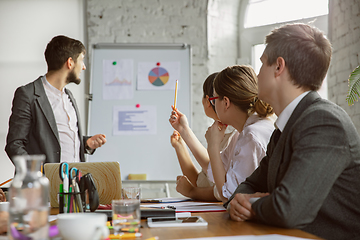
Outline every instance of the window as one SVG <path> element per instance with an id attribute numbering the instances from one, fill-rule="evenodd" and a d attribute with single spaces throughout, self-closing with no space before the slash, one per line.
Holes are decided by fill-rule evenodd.
<path id="1" fill-rule="evenodd" d="M 255 27 L 260 26 L 290 21 L 324 15 L 328 15 L 328 0 L 263 0 L 249 0 L 245 16 L 244 25 L 245 28 Z"/>
<path id="2" fill-rule="evenodd" d="M 261 65 L 260 58 L 265 48 L 264 42 L 265 38 L 273 29 L 286 23 L 297 22 L 309 23 L 310 22 L 326 34 L 327 34 L 328 24 L 328 0 L 248 0 L 248 3 L 244 2 L 240 11 L 240 16 L 244 16 L 240 21 L 240 30 L 239 34 L 240 50 L 239 60 L 241 64 L 251 64 L 258 75 Z M 323 98 L 327 98 L 327 79 L 325 78 L 319 93 Z"/>

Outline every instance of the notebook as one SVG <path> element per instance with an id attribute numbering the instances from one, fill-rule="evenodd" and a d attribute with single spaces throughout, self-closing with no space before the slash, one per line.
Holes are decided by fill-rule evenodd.
<path id="1" fill-rule="evenodd" d="M 100 204 L 110 204 L 113 199 L 121 199 L 121 185 L 120 164 L 117 162 L 80 162 L 78 163 L 69 163 L 69 168 L 75 167 L 81 171 L 83 176 L 87 173 L 91 173 L 93 177 L 99 196 Z M 48 163 L 44 165 L 45 176 L 49 179 L 50 184 L 49 188 L 50 192 L 50 203 L 51 207 L 57 207 L 59 206 L 57 198 L 57 195 L 59 191 L 59 186 L 61 182 L 59 175 L 59 167 L 60 163 Z"/>

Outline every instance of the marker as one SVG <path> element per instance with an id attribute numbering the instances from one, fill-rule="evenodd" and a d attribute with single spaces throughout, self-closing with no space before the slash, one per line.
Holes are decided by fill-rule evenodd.
<path id="1" fill-rule="evenodd" d="M 177 95 L 178 81 L 177 79 L 176 81 L 175 90 L 174 105 L 174 109 L 176 109 Z"/>
<path id="2" fill-rule="evenodd" d="M 60 192 L 59 197 L 59 213 L 64 213 L 64 195 L 62 194 L 63 192 L 63 184 L 60 184 L 59 187 L 59 194 Z"/>
<path id="3" fill-rule="evenodd" d="M 72 194 L 68 195 L 68 200 L 67 209 L 67 213 L 71 213 L 72 211 L 72 206 L 73 208 L 72 203 L 72 195 L 70 195 Z M 72 187 L 69 188 L 69 193 L 73 192 L 72 191 Z"/>
<path id="4" fill-rule="evenodd" d="M 128 239 L 142 237 L 142 233 L 120 233 L 119 235 L 111 234 L 110 234 L 108 238 L 111 239 Z"/>

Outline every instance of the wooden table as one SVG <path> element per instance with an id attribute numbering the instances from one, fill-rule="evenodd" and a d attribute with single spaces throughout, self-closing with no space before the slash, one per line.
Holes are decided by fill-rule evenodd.
<path id="1" fill-rule="evenodd" d="M 158 236 L 160 240 L 193 238 L 226 236 L 243 235 L 255 235 L 278 234 L 311 239 L 321 239 L 321 238 L 297 229 L 291 229 L 279 228 L 248 221 L 244 222 L 238 222 L 231 220 L 227 212 L 202 212 L 200 213 L 192 213 L 193 216 L 200 216 L 208 222 L 208 226 L 204 227 L 185 228 L 181 227 L 175 228 L 148 228 L 146 220 L 142 220 L 140 232 L 143 234 L 142 238 L 136 238 L 142 240 L 153 237 Z M 50 214 L 54 215 L 58 213 L 58 208 L 51 208 Z"/>
<path id="2" fill-rule="evenodd" d="M 151 237 L 158 236 L 160 240 L 171 239 L 197 238 L 206 237 L 232 236 L 237 235 L 255 235 L 278 234 L 298 237 L 316 239 L 322 239 L 320 238 L 308 233 L 297 229 L 289 229 L 279 228 L 252 222 L 236 222 L 230 219 L 228 212 L 206 212 L 202 213 L 192 213 L 193 216 L 202 216 L 208 223 L 208 227 L 181 228 L 149 228 L 146 221 L 142 219 L 141 225 L 142 227 L 140 231 L 143 235 L 142 239 L 146 239 Z"/>

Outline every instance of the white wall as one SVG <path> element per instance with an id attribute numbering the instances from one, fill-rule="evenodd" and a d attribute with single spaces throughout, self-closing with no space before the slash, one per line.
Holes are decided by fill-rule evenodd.
<path id="1" fill-rule="evenodd" d="M 14 172 L 14 167 L 4 151 L 8 126 L 8 121 L 11 111 L 12 101 L 14 92 L 17 87 L 28 83 L 45 74 L 47 70 L 45 59 L 43 54 L 47 44 L 55 35 L 66 35 L 84 42 L 83 0 L 0 0 L 0 81 L 1 81 L 0 94 L 0 183 L 12 177 Z M 83 130 L 85 130 L 85 102 L 84 97 L 86 83 L 82 82 L 79 86 L 73 85 L 68 87 L 75 96 L 81 112 L 81 117 Z"/>

